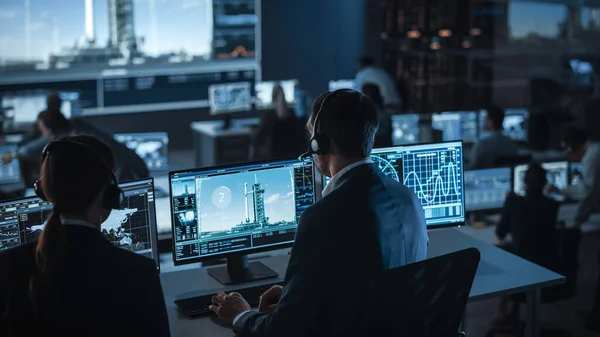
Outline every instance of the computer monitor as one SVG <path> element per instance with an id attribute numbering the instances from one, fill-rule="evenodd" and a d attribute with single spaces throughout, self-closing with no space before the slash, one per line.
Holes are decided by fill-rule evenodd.
<path id="1" fill-rule="evenodd" d="M 465 198 L 465 209 L 467 212 L 472 211 L 496 210 L 502 208 L 507 196 L 512 190 L 512 180 L 511 182 L 512 169 L 508 167 L 496 168 L 476 170 L 466 170 L 464 176 Z"/>
<path id="2" fill-rule="evenodd" d="M 420 200 L 423 207 L 427 225 L 431 229 L 446 226 L 458 226 L 465 221 L 463 166 L 463 158 L 462 141 L 421 144 L 374 149 L 371 154 L 371 159 L 382 171 L 385 175 L 403 184 L 413 190 Z M 324 178 L 323 187 L 329 183 L 329 178 Z"/>
<path id="3" fill-rule="evenodd" d="M 418 143 L 420 136 L 420 131 L 419 124 L 420 116 L 417 114 L 405 114 L 401 115 L 392 115 L 392 129 L 393 127 L 392 140 L 394 145 L 401 145 Z"/>
<path id="4" fill-rule="evenodd" d="M 148 133 L 139 133 L 117 134 L 114 135 L 114 139 L 125 145 L 130 149 L 135 151 L 139 157 L 145 161 L 147 166 L 150 171 L 166 171 L 169 169 L 168 154 L 168 146 L 169 140 L 167 132 L 152 132 Z"/>
<path id="5" fill-rule="evenodd" d="M 503 134 L 516 141 L 527 141 L 528 137 L 527 136 L 529 113 L 527 109 L 505 109 L 505 117 L 503 123 Z M 481 110 L 479 116 L 479 123 L 480 135 L 484 138 L 488 133 L 484 127 L 484 122 L 487 115 L 487 110 Z"/>
<path id="6" fill-rule="evenodd" d="M 3 185 L 19 183 L 22 181 L 20 163 L 19 159 L 15 158 L 7 164 L 0 162 L 0 185 Z M 6 153 L 12 153 L 17 152 L 19 146 L 15 145 L 4 145 L 0 147 L 0 157 Z"/>
<path id="7" fill-rule="evenodd" d="M 303 211 L 315 202 L 315 177 L 312 160 L 299 161 L 295 159 L 287 159 L 219 167 L 201 168 L 170 173 L 170 186 L 173 241 L 173 259 L 175 265 L 227 258 L 227 267 L 211 268 L 208 272 L 223 284 L 232 284 L 267 278 L 276 277 L 276 273 L 259 262 L 247 262 L 247 254 L 289 247 L 293 243 L 298 222 Z"/>
<path id="8" fill-rule="evenodd" d="M 356 90 L 356 81 L 352 79 L 343 79 L 339 80 L 333 80 L 329 82 L 329 86 L 328 87 L 330 92 L 331 92 L 342 89 L 351 89 Z"/>
<path id="9" fill-rule="evenodd" d="M 209 100 L 210 112 L 213 114 L 227 113 L 243 111 L 249 111 L 252 109 L 251 82 L 238 82 L 236 83 L 217 84 L 209 86 Z"/>
<path id="10" fill-rule="evenodd" d="M 442 136 L 444 141 L 451 141 L 462 140 L 465 142 L 477 142 L 477 114 L 473 111 L 463 111 L 461 112 L 458 111 L 454 112 L 448 112 L 436 113 L 432 115 L 432 128 L 442 131 Z"/>
<path id="11" fill-rule="evenodd" d="M 286 101 L 288 105 L 292 105 L 296 103 L 295 99 L 296 99 L 295 89 L 298 83 L 298 80 L 285 80 L 281 81 L 257 82 L 255 84 L 255 95 L 256 97 L 255 104 L 258 109 L 268 109 L 273 107 L 272 97 L 273 95 L 273 90 L 276 85 L 280 85 L 282 87 Z"/>
<path id="12" fill-rule="evenodd" d="M 540 164 L 547 172 L 547 176 L 548 184 L 556 187 L 562 190 L 568 188 L 569 178 L 569 163 L 565 161 L 558 162 L 548 162 Z M 525 196 L 525 184 L 524 180 L 526 172 L 529 168 L 528 164 L 514 166 L 513 183 L 513 189 L 514 193 L 521 196 Z M 559 194 L 550 194 L 547 196 L 559 201 L 564 201 L 564 197 Z"/>
<path id="13" fill-rule="evenodd" d="M 156 212 L 154 202 L 154 187 L 153 178 L 119 184 L 125 195 L 125 201 L 122 209 L 112 211 L 109 217 L 101 226 L 101 231 L 105 238 L 116 246 L 153 259 L 160 270 L 160 266 L 156 230 Z M 53 208 L 52 204 L 37 197 L 29 197 L 0 203 L 0 251 L 28 243 L 37 240 L 45 226 L 45 222 Z"/>
<path id="14" fill-rule="evenodd" d="M 11 120 L 16 124 L 35 123 L 39 114 L 47 108 L 46 96 L 48 92 L 44 90 L 33 90 L 31 91 L 21 91 L 0 93 L 0 110 L 6 110 L 5 117 Z M 62 100 L 61 111 L 66 118 L 81 115 L 81 108 L 79 100 L 80 96 L 78 92 L 62 91 L 58 93 Z"/>

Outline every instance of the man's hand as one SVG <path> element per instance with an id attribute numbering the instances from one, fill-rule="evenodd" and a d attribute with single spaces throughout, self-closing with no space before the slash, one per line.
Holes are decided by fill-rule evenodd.
<path id="1" fill-rule="evenodd" d="M 259 305 L 259 311 L 266 314 L 270 313 L 275 310 L 281 297 L 282 293 L 282 287 L 278 285 L 274 285 L 262 295 L 261 294 Z"/>
<path id="2" fill-rule="evenodd" d="M 8 164 L 14 159 L 11 153 L 5 153 L 2 157 L 1 159 L 3 164 L 5 165 Z"/>
<path id="3" fill-rule="evenodd" d="M 210 306 L 209 309 L 216 313 L 219 317 L 222 320 L 226 323 L 232 324 L 236 316 L 246 311 L 251 309 L 250 305 L 247 302 L 239 293 L 233 292 L 228 294 L 220 292 L 212 298 L 213 305 Z"/>

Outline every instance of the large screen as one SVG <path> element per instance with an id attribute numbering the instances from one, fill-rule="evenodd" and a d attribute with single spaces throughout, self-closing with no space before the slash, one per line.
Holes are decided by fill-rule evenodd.
<path id="1" fill-rule="evenodd" d="M 120 184 L 125 194 L 125 201 L 122 209 L 112 211 L 108 219 L 102 224 L 100 229 L 105 238 L 116 246 L 147 257 L 154 260 L 159 268 L 159 261 L 156 230 L 156 213 L 154 203 L 154 187 L 152 178 Z M 52 204 L 37 197 L 28 198 L 0 203 L 0 251 L 16 247 L 37 240 L 45 227 L 45 223 L 53 208 Z"/>
<path id="2" fill-rule="evenodd" d="M 174 243 L 173 255 L 175 264 L 192 262 L 232 253 L 246 254 L 252 251 L 277 248 L 293 243 L 298 222 L 303 211 L 314 203 L 315 197 L 314 171 L 312 161 L 285 160 L 216 168 L 208 168 L 170 173 L 173 244 Z"/>
<path id="3" fill-rule="evenodd" d="M 441 142 L 443 143 L 420 144 L 373 149 L 371 156 L 371 160 L 376 163 L 385 175 L 403 184 L 413 190 L 420 200 L 423 207 L 428 228 L 440 226 L 464 223 L 465 219 L 463 161 L 462 142 Z M 327 185 L 331 179 L 324 177 L 323 186 Z"/>
<path id="4" fill-rule="evenodd" d="M 547 183 L 556 187 L 561 190 L 565 190 L 569 185 L 569 163 L 565 161 L 563 162 L 548 162 L 540 164 L 547 172 Z M 514 182 L 513 186 L 513 190 L 515 194 L 522 196 L 526 195 L 525 176 L 527 171 L 530 166 L 526 164 L 515 166 L 513 178 Z M 553 193 L 548 195 L 550 197 L 558 201 L 564 201 L 564 196 L 561 194 L 555 194 Z"/>
<path id="5" fill-rule="evenodd" d="M 86 91 L 83 99 L 91 105 L 85 107 L 84 113 L 101 112 L 93 109 L 126 105 L 191 101 L 206 106 L 206 94 L 197 93 L 198 82 L 207 84 L 251 79 L 259 68 L 256 45 L 259 20 L 256 11 L 259 0 L 65 0 L 46 1 L 12 0 L 0 2 L 0 87 L 0 91 L 7 91 L 9 86 L 20 85 L 17 89 L 66 89 L 81 88 Z M 173 102 L 164 102 L 170 92 Z M 242 73 L 249 70 L 253 75 Z"/>

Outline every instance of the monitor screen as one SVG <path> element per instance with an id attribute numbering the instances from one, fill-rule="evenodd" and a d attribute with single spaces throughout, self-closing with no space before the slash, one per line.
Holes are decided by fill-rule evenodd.
<path id="1" fill-rule="evenodd" d="M 422 203 L 428 228 L 463 223 L 465 222 L 463 189 L 463 164 L 462 141 L 427 144 L 419 144 L 387 148 L 373 149 L 371 159 L 382 171 L 387 176 L 403 184 L 413 190 Z M 325 177 L 322 186 L 326 186 L 330 179 Z"/>
<path id="2" fill-rule="evenodd" d="M 149 170 L 154 171 L 164 171 L 169 169 L 168 158 L 168 144 L 169 140 L 167 132 L 153 132 L 151 133 L 141 133 L 119 134 L 114 135 L 115 140 L 126 145 L 127 147 L 136 152 L 138 156 L 144 160 Z"/>
<path id="3" fill-rule="evenodd" d="M 210 110 L 213 114 L 245 111 L 249 111 L 252 109 L 251 82 L 239 82 L 237 83 L 232 83 L 213 85 L 209 86 L 209 100 Z"/>
<path id="4" fill-rule="evenodd" d="M 562 190 L 566 189 L 569 184 L 569 163 L 565 161 L 563 162 L 554 162 L 542 163 L 542 167 L 547 171 L 547 180 L 549 185 L 553 185 Z M 526 172 L 530 165 L 524 164 L 516 166 L 515 165 L 513 179 L 513 190 L 517 195 L 524 196 L 525 194 L 525 184 L 524 180 Z M 563 201 L 564 197 L 559 194 L 552 194 L 548 196 L 558 201 Z"/>
<path id="5" fill-rule="evenodd" d="M 527 109 L 505 109 L 505 117 L 503 123 L 503 127 L 504 129 L 503 134 L 507 136 L 516 141 L 527 141 L 527 134 L 529 113 Z M 484 127 L 484 122 L 487 114 L 487 110 L 481 110 L 479 117 L 479 125 L 480 133 L 484 138 L 488 133 Z"/>
<path id="6" fill-rule="evenodd" d="M 583 185 L 583 181 L 582 166 L 581 162 L 575 162 L 573 163 L 569 163 L 569 185 L 574 186 L 578 186 Z"/>
<path id="7" fill-rule="evenodd" d="M 282 81 L 260 82 L 255 83 L 255 92 L 256 98 L 255 103 L 257 108 L 272 108 L 273 106 L 272 98 L 275 85 L 279 85 L 282 87 L 286 101 L 289 105 L 295 104 L 295 89 L 297 85 L 298 81 L 296 80 L 286 80 Z"/>
<path id="8" fill-rule="evenodd" d="M 0 185 L 8 184 L 17 183 L 21 182 L 21 173 L 20 162 L 18 158 L 11 160 L 8 164 L 0 163 Z M 17 152 L 18 148 L 18 145 L 4 145 L 0 147 L 0 156 L 9 153 Z"/>
<path id="9" fill-rule="evenodd" d="M 392 121 L 393 133 L 392 140 L 394 145 L 401 145 L 418 143 L 420 138 L 419 121 L 420 118 L 418 114 L 406 114 L 402 115 L 392 115 Z"/>
<path id="10" fill-rule="evenodd" d="M 511 176 L 512 172 L 511 168 L 497 168 L 465 171 L 464 176 L 465 198 L 465 207 L 466 211 L 494 210 L 502 208 L 506 199 L 507 194 L 511 192 L 512 187 Z"/>
<path id="11" fill-rule="evenodd" d="M 156 229 L 156 214 L 154 202 L 154 186 L 152 178 L 120 184 L 125 194 L 125 201 L 122 209 L 112 211 L 109 217 L 101 226 L 101 231 L 105 238 L 118 247 L 128 250 L 155 260 L 159 269 L 159 260 Z M 37 197 L 28 198 L 0 203 L 0 251 L 8 249 L 37 240 L 45 226 L 45 222 L 52 210 L 52 204 Z"/>
<path id="12" fill-rule="evenodd" d="M 315 178 L 312 161 L 308 160 L 301 162 L 295 159 L 246 164 L 226 167 L 206 168 L 170 173 L 171 206 L 173 241 L 173 258 L 175 264 L 188 263 L 210 259 L 232 253 L 243 254 L 286 247 L 293 243 L 298 221 L 303 211 L 315 202 Z"/>
<path id="13" fill-rule="evenodd" d="M 47 108 L 46 97 L 48 91 L 42 90 L 6 92 L 0 93 L 0 108 L 6 111 L 4 116 L 8 119 L 10 119 L 16 123 L 36 123 L 39 113 Z M 59 95 L 62 100 L 61 111 L 65 117 L 69 118 L 73 116 L 77 116 L 81 114 L 79 95 L 77 92 L 68 92 L 59 92 Z"/>
<path id="14" fill-rule="evenodd" d="M 343 79 L 341 80 L 333 80 L 329 82 L 329 86 L 328 87 L 330 92 L 331 92 L 342 89 L 351 89 L 356 90 L 356 84 L 355 80 L 347 79 Z"/>
<path id="15" fill-rule="evenodd" d="M 476 112 L 461 111 L 463 112 L 443 112 L 440 114 L 432 114 L 432 128 L 442 131 L 442 136 L 444 141 L 451 141 L 462 140 L 466 142 L 476 142 L 477 138 L 477 116 Z"/>

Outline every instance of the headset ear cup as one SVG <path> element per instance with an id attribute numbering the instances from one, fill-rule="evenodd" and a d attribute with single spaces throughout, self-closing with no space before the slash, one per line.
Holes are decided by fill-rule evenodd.
<path id="1" fill-rule="evenodd" d="M 112 184 L 107 186 L 104 193 L 103 200 L 103 207 L 109 210 L 118 209 L 122 207 L 124 199 L 124 194 L 120 187 L 116 184 Z"/>
<path id="2" fill-rule="evenodd" d="M 316 144 L 318 144 L 318 149 L 314 151 L 316 152 L 315 153 L 323 155 L 329 153 L 330 149 L 330 140 L 328 136 L 324 134 L 317 134 L 311 141 L 311 149 L 313 146 L 313 139 Z"/>
<path id="3" fill-rule="evenodd" d="M 34 191 L 37 196 L 46 201 L 47 199 L 44 193 L 40 179 L 39 179 L 35 181 L 34 186 Z"/>

